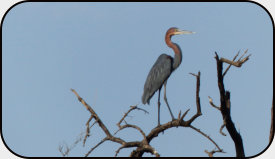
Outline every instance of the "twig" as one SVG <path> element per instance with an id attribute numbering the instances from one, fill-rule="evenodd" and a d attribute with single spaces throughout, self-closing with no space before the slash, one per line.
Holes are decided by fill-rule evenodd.
<path id="1" fill-rule="evenodd" d="M 203 135 L 205 137 L 209 140 L 216 146 L 219 151 L 219 152 L 223 152 L 223 151 L 212 138 L 204 133 L 199 129 L 195 128 L 194 126 L 190 125 L 190 129 L 191 128 L 196 131 Z"/>
<path id="2" fill-rule="evenodd" d="M 139 110 L 146 112 L 144 113 L 147 114 L 145 113 L 149 114 L 148 111 L 145 110 L 141 108 L 138 108 L 136 104 L 136 106 L 130 106 L 130 109 L 126 112 L 122 118 L 117 124 L 117 125 L 120 129 L 121 125 L 120 125 L 123 120 L 124 122 L 124 120 L 128 115 L 130 112 L 136 109 Z"/>
<path id="3" fill-rule="evenodd" d="M 244 55 L 248 52 L 248 50 L 247 48 L 243 54 L 242 54 L 238 60 L 239 62 L 241 60 Z M 249 56 L 250 56 L 250 55 L 249 54 Z"/>
<path id="4" fill-rule="evenodd" d="M 126 147 L 122 146 L 120 147 L 119 147 L 115 154 L 115 156 L 116 158 L 121 149 L 125 148 Z"/>
<path id="5" fill-rule="evenodd" d="M 220 129 L 220 133 L 224 136 L 226 136 L 226 134 L 222 132 L 223 129 L 226 125 L 226 123 L 224 122 Z"/>
<path id="6" fill-rule="evenodd" d="M 189 108 L 181 117 L 179 121 L 182 121 L 183 119 L 187 114 L 190 110 Z"/>
<path id="7" fill-rule="evenodd" d="M 178 119 L 180 120 L 181 116 L 181 109 L 178 115 Z"/>
<path id="8" fill-rule="evenodd" d="M 233 65 L 237 67 L 241 67 L 243 63 L 245 63 L 248 59 L 249 61 L 249 57 L 252 55 L 250 54 L 244 58 L 242 59 L 241 59 L 244 55 L 245 54 L 246 54 L 248 50 L 246 50 L 239 60 L 235 62 L 236 61 L 232 61 L 225 58 L 220 58 L 220 61 L 223 62 L 227 63 L 231 65 Z"/>
<path id="9" fill-rule="evenodd" d="M 97 122 L 95 120 L 93 123 L 89 128 L 91 129 Z"/>
<path id="10" fill-rule="evenodd" d="M 223 74 L 224 77 L 225 75 L 232 65 L 230 63 L 229 65 Z M 240 49 L 237 54 L 235 56 L 232 61 L 236 61 L 235 60 L 239 54 L 240 53 Z M 243 53 L 243 55 L 244 55 L 244 54 Z M 242 57 L 242 56 L 241 55 L 241 57 Z M 240 59 L 239 58 L 239 60 L 240 60 Z"/>
<path id="11" fill-rule="evenodd" d="M 106 135 L 110 137 L 111 135 L 109 131 L 101 120 L 92 108 L 82 99 L 74 89 L 71 89 L 72 92 L 76 95 L 78 99 L 86 108 L 93 116 L 96 121 L 97 121 L 99 125 L 105 133 Z"/>
<path id="12" fill-rule="evenodd" d="M 213 99 L 209 96 L 208 95 L 210 105 L 219 110 L 221 110 L 220 107 L 216 106 L 213 102 Z M 225 125 L 225 120 L 224 122 L 220 129 L 220 133 L 224 136 L 226 136 L 226 134 L 222 132 L 222 131 L 226 124 Z M 237 57 L 235 56 L 233 60 Z M 229 68 L 229 67 L 228 66 L 228 68 Z M 212 151 L 211 150 L 211 152 L 212 152 Z"/>
<path id="13" fill-rule="evenodd" d="M 213 157 L 213 154 L 217 152 L 224 153 L 226 153 L 220 150 L 213 150 L 209 152 L 206 150 L 205 151 L 208 155 L 209 157 Z"/>
<path id="14" fill-rule="evenodd" d="M 89 119 L 86 123 L 86 128 L 87 126 L 86 130 L 86 134 L 83 141 L 83 146 L 85 146 L 85 143 L 88 136 L 89 138 L 90 134 L 90 128 L 89 124 L 92 119 L 93 119 L 93 115 L 91 115 Z"/>
<path id="15" fill-rule="evenodd" d="M 88 151 L 88 153 L 86 153 L 85 157 L 86 157 L 96 148 L 103 143 L 108 140 L 108 137 L 106 137 L 103 139 L 97 144 Z"/>
<path id="16" fill-rule="evenodd" d="M 216 106 L 213 102 L 212 98 L 209 96 L 208 95 L 210 105 L 219 110 L 220 110 L 220 107 Z"/>
<path id="17" fill-rule="evenodd" d="M 62 155 L 63 157 L 68 156 L 70 151 L 82 140 L 82 134 L 83 134 L 82 132 L 79 136 L 74 142 L 71 146 L 69 146 L 65 143 L 64 142 L 65 147 L 65 149 L 63 145 L 60 145 L 59 147 L 59 151 Z"/>
<path id="18" fill-rule="evenodd" d="M 201 111 L 201 107 L 199 94 L 200 90 L 200 76 L 201 74 L 199 70 L 198 75 L 191 73 L 190 74 L 196 77 L 196 100 L 197 112 L 192 118 L 187 121 L 190 125 L 197 117 L 198 117 L 202 115 Z"/>
<path id="19" fill-rule="evenodd" d="M 133 106 L 130 106 L 130 109 L 126 112 L 122 118 L 117 124 L 117 126 L 120 128 L 113 134 L 115 135 L 120 131 L 126 128 L 133 128 L 139 131 L 143 137 L 146 142 L 146 136 L 142 129 L 139 127 L 135 125 L 127 124 L 127 121 L 126 123 L 125 119 L 129 114 L 132 111 L 136 109 L 139 110 L 144 111 L 145 115 L 146 113 L 149 114 L 147 111 L 141 108 L 137 107 L 137 105 Z M 124 120 L 126 124 L 122 126 L 121 125 L 122 120 L 123 122 Z"/>
<path id="20" fill-rule="evenodd" d="M 113 134 L 115 135 L 120 131 L 126 128 L 133 128 L 139 131 L 142 135 L 146 142 L 146 136 L 142 129 L 139 127 L 135 125 L 127 124 L 126 125 L 120 126 L 119 130 L 118 130 Z"/>

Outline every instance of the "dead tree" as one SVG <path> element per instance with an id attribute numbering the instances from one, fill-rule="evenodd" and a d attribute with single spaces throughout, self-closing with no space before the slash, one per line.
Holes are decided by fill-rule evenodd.
<path id="1" fill-rule="evenodd" d="M 242 56 L 236 61 L 235 60 L 239 54 L 239 51 L 236 55 L 233 59 L 234 60 L 230 60 L 223 58 L 219 58 L 218 54 L 215 51 L 216 56 L 215 57 L 217 64 L 217 72 L 218 84 L 220 95 L 220 107 L 215 105 L 211 97 L 209 97 L 209 101 L 211 105 L 212 106 L 220 111 L 222 115 L 223 119 L 223 124 L 220 129 L 220 133 L 225 136 L 227 135 L 221 131 L 225 127 L 226 127 L 233 141 L 234 141 L 236 153 L 236 157 L 245 157 L 245 154 L 241 135 L 238 133 L 232 120 L 231 115 L 231 111 L 230 113 L 231 107 L 230 96 L 230 92 L 225 90 L 224 82 L 223 81 L 226 74 L 232 65 L 236 67 L 241 67 L 243 63 L 244 63 L 249 59 L 250 55 L 249 55 L 244 58 L 242 57 L 247 53 L 247 49 Z M 224 62 L 230 65 L 227 68 L 223 74 L 223 64 Z"/>
<path id="2" fill-rule="evenodd" d="M 117 156 L 122 149 L 129 148 L 136 148 L 130 153 L 130 157 L 142 157 L 144 153 L 149 153 L 159 158 L 160 154 L 153 146 L 149 145 L 151 141 L 155 138 L 162 132 L 171 128 L 176 127 L 188 127 L 192 129 L 202 135 L 215 145 L 215 149 L 211 151 L 205 150 L 209 157 L 213 157 L 213 154 L 217 152 L 224 153 L 223 149 L 220 148 L 215 141 L 206 134 L 199 129 L 193 126 L 192 122 L 202 115 L 201 108 L 199 93 L 200 91 L 200 71 L 197 75 L 190 72 L 190 74 L 196 77 L 196 106 L 197 112 L 188 120 L 184 119 L 190 109 L 186 110 L 181 116 L 181 110 L 179 113 L 177 119 L 170 121 L 159 126 L 155 127 L 147 134 L 142 130 L 139 126 L 127 123 L 125 118 L 134 110 L 139 110 L 148 113 L 147 111 L 137 106 L 130 106 L 130 109 L 128 110 L 117 124 L 118 130 L 113 133 L 111 133 L 100 118 L 92 108 L 78 94 L 74 89 L 70 89 L 77 97 L 82 104 L 89 111 L 91 115 L 86 123 L 86 129 L 85 136 L 83 140 L 83 146 L 90 135 L 90 130 L 96 123 L 102 129 L 106 136 L 98 143 L 89 150 L 85 155 L 86 157 L 90 155 L 96 148 L 106 141 L 109 141 L 117 143 L 121 145 L 115 152 L 114 156 Z M 227 135 L 222 131 L 225 126 L 235 144 L 236 157 L 245 157 L 243 142 L 241 136 L 236 129 L 231 116 L 231 111 L 230 92 L 225 89 L 224 82 L 224 78 L 226 74 L 232 65 L 236 67 L 240 67 L 249 59 L 250 55 L 243 57 L 247 53 L 247 49 L 242 56 L 236 61 L 234 60 L 239 56 L 239 51 L 232 61 L 225 58 L 219 58 L 217 52 L 215 57 L 217 65 L 217 77 L 218 85 L 220 96 L 220 106 L 216 106 L 213 102 L 212 98 L 209 96 L 209 101 L 210 105 L 220 111 L 223 118 L 223 123 L 220 129 L 220 133 L 225 136 Z M 142 135 L 143 139 L 140 141 L 133 141 L 127 142 L 121 138 L 115 136 L 117 133 L 126 129 L 127 128 L 131 128 L 137 131 Z M 60 146 L 59 149 L 63 156 L 68 156 L 69 151 L 83 138 L 78 138 L 72 147 L 65 146 L 65 148 Z M 274 135 L 273 122 L 273 101 L 272 99 L 271 118 L 271 124 L 269 140 L 271 142 Z M 223 63 L 230 64 L 223 73 Z M 90 127 L 90 122 L 94 120 L 93 124 Z M 125 124 L 122 124 L 123 120 Z"/>
<path id="3" fill-rule="evenodd" d="M 201 108 L 199 93 L 200 89 L 200 71 L 197 75 L 190 72 L 190 74 L 196 77 L 196 106 L 197 112 L 188 120 L 184 119 L 190 109 L 189 109 L 182 114 L 180 110 L 179 114 L 177 119 L 168 122 L 154 128 L 148 133 L 150 134 L 145 134 L 143 130 L 139 126 L 127 123 L 125 119 L 133 110 L 140 110 L 148 113 L 147 111 L 136 106 L 131 106 L 127 113 L 125 113 L 121 120 L 117 124 L 118 130 L 112 134 L 108 129 L 100 118 L 97 114 L 78 94 L 74 89 L 70 89 L 77 97 L 80 102 L 84 105 L 91 115 L 86 124 L 86 134 L 84 138 L 83 143 L 84 145 L 89 135 L 90 129 L 94 124 L 98 124 L 105 134 L 107 136 L 104 138 L 87 152 L 85 156 L 89 156 L 96 148 L 106 141 L 111 141 L 117 143 L 121 145 L 115 153 L 116 157 L 122 149 L 135 147 L 136 149 L 131 152 L 130 157 L 141 157 L 145 153 L 149 153 L 157 157 L 160 156 L 159 152 L 153 147 L 150 144 L 151 141 L 164 131 L 174 127 L 178 128 L 179 127 L 188 127 L 192 129 L 202 135 L 211 142 L 215 145 L 215 149 L 209 152 L 206 149 L 205 151 L 209 156 L 213 156 L 214 153 L 218 152 L 225 153 L 212 138 L 197 128 L 192 125 L 192 122 L 200 116 L 202 115 Z M 120 131 L 121 131 L 127 128 L 131 128 L 137 130 L 144 138 L 140 141 L 133 141 L 127 142 L 121 138 L 115 136 Z M 91 127 L 89 123 L 94 119 L 94 122 Z M 123 126 L 122 123 L 124 120 L 125 124 Z M 62 153 L 62 149 L 60 148 L 60 152 Z"/>

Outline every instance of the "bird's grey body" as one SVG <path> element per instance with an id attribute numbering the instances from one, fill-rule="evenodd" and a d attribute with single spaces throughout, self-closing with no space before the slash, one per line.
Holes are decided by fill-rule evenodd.
<path id="1" fill-rule="evenodd" d="M 144 87 L 144 93 L 142 97 L 142 103 L 145 104 L 150 104 L 150 100 L 156 91 L 162 88 L 162 86 L 167 79 L 168 79 L 171 74 L 173 70 L 173 58 L 170 56 L 165 54 L 161 54 L 151 69 L 147 77 Z"/>

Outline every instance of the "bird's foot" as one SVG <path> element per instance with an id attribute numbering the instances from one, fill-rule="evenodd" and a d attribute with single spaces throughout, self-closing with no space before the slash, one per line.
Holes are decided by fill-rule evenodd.
<path id="1" fill-rule="evenodd" d="M 172 117 L 172 121 L 177 120 L 176 118 Z"/>
<path id="2" fill-rule="evenodd" d="M 157 128 L 161 126 L 160 123 L 158 123 Z"/>
<path id="3" fill-rule="evenodd" d="M 161 127 L 161 124 L 159 122 L 158 125 L 157 124 L 156 129 Z M 164 134 L 164 130 L 163 129 L 162 134 Z"/>

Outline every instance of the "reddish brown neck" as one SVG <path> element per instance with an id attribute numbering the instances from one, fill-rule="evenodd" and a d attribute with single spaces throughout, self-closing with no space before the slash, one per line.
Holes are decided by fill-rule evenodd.
<path id="1" fill-rule="evenodd" d="M 165 37 L 165 41 L 168 47 L 172 48 L 175 54 L 174 58 L 173 69 L 176 69 L 180 64 L 182 60 L 182 53 L 180 48 L 177 44 L 172 42 L 171 39 L 171 38 L 173 34 L 171 33 L 167 33 Z"/>

